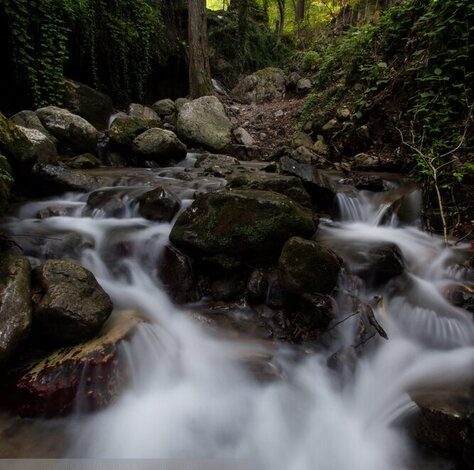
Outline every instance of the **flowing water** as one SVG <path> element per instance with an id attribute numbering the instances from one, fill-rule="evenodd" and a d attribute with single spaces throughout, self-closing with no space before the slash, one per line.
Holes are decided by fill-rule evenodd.
<path id="1" fill-rule="evenodd" d="M 114 218 L 99 209 L 91 210 L 85 205 L 88 195 L 70 194 L 50 200 L 25 203 L 4 225 L 35 263 L 46 257 L 75 257 L 93 273 L 111 296 L 117 309 L 130 308 L 143 312 L 151 319 L 121 349 L 134 374 L 128 388 L 113 405 L 93 415 L 78 414 L 61 422 L 68 441 L 62 456 L 104 458 L 242 458 L 252 463 L 249 468 L 267 470 L 398 470 L 413 467 L 414 446 L 403 424 L 403 418 L 415 409 L 409 394 L 421 390 L 436 390 L 449 384 L 471 378 L 474 362 L 474 329 L 471 315 L 446 300 L 445 293 L 456 285 L 472 281 L 462 264 L 467 255 L 467 246 L 444 248 L 441 239 L 421 231 L 416 217 L 418 194 L 414 192 L 390 199 L 400 191 L 398 183 L 391 183 L 391 190 L 385 193 L 339 192 L 340 220 L 322 220 L 318 238 L 343 256 L 351 269 L 366 261 L 369 248 L 383 242 L 397 245 L 405 260 L 405 273 L 399 280 L 377 287 L 359 282 L 355 291 L 349 275 L 342 279 L 338 301 L 340 321 L 351 314 L 343 293 L 347 288 L 362 301 L 373 304 L 377 318 L 390 339 L 370 339 L 355 368 L 331 369 L 326 364 L 336 351 L 349 349 L 358 342 L 356 315 L 336 325 L 326 349 L 304 349 L 256 340 L 231 339 L 211 333 L 168 299 L 157 278 L 157 265 L 173 224 L 154 223 L 139 217 L 135 197 L 143 191 L 143 175 L 172 187 L 188 208 L 196 191 L 210 190 L 223 186 L 223 180 L 205 178 L 186 183 L 176 176 L 192 163 L 192 159 L 173 169 L 151 170 L 111 188 L 124 204 Z M 281 379 L 269 383 L 256 379 L 239 359 L 254 354 L 269 354 L 280 369 Z M 38 214 L 52 207 L 59 208 L 53 216 L 38 219 Z M 402 201 L 409 216 L 402 217 L 393 200 Z"/>

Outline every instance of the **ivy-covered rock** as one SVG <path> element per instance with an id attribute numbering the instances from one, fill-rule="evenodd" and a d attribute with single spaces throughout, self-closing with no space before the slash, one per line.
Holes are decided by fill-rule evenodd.
<path id="1" fill-rule="evenodd" d="M 95 152 L 98 143 L 99 133 L 95 127 L 83 118 L 70 112 L 68 110 L 53 106 L 48 106 L 37 110 L 36 112 L 45 128 L 58 139 L 60 148 L 63 153 L 71 153 L 76 154 L 82 152 Z"/>
<path id="2" fill-rule="evenodd" d="M 0 257 L 0 366 L 4 364 L 28 334 L 30 329 L 32 314 L 30 280 L 30 262 L 24 257 L 12 254 L 7 254 Z"/>
<path id="3" fill-rule="evenodd" d="M 145 120 L 125 115 L 121 115 L 112 122 L 108 134 L 111 141 L 120 146 L 126 146 L 131 145 L 134 139 L 148 129 L 149 125 Z"/>
<path id="4" fill-rule="evenodd" d="M 177 132 L 179 137 L 185 141 L 197 146 L 213 151 L 219 152 L 224 150 L 230 145 L 232 137 L 231 130 L 232 126 L 223 106 L 216 96 L 204 96 L 183 105 L 179 112 L 177 122 Z"/>
<path id="5" fill-rule="evenodd" d="M 216 192 L 206 194 L 197 198 L 190 208 L 181 214 L 171 231 L 170 238 L 175 245 L 187 252 L 208 255 L 223 255 L 233 257 L 263 257 L 278 254 L 286 241 L 294 235 L 311 236 L 315 230 L 312 218 L 295 202 L 283 195 L 268 191 L 244 190 L 221 190 Z"/>
<path id="6" fill-rule="evenodd" d="M 75 262 L 66 260 L 48 260 L 34 271 L 34 322 L 35 328 L 43 337 L 48 338 L 63 344 L 74 344 L 91 338 L 99 332 L 103 324 L 111 314 L 113 306 L 109 297 L 97 282 L 93 274 Z"/>
<path id="7" fill-rule="evenodd" d="M 67 109 L 73 113 L 78 115 L 84 118 L 99 130 L 107 129 L 109 117 L 113 114 L 114 110 L 113 104 L 111 98 L 103 93 L 84 84 L 72 80 L 66 79 L 64 82 L 64 104 Z"/>
<path id="8" fill-rule="evenodd" d="M 284 98 L 286 91 L 286 79 L 283 71 L 278 68 L 265 68 L 243 78 L 232 91 L 232 95 L 238 100 L 245 104 L 258 103 L 262 103 L 268 101 L 280 100 Z"/>
<path id="9" fill-rule="evenodd" d="M 313 294 L 326 294 L 331 292 L 337 284 L 338 277 L 341 266 L 341 261 L 335 253 L 325 248 L 318 242 L 304 239 L 299 237 L 293 237 L 284 245 L 279 261 L 279 271 L 280 285 L 286 293 L 294 295 Z"/>
<path id="10" fill-rule="evenodd" d="M 11 189 L 13 182 L 12 171 L 9 163 L 5 156 L 0 154 L 0 215 L 4 213 L 7 207 Z"/>
<path id="11" fill-rule="evenodd" d="M 176 162 L 182 160 L 186 157 L 187 149 L 185 144 L 179 140 L 176 134 L 168 130 L 156 128 L 151 128 L 135 138 L 133 142 L 133 150 L 143 161 L 152 161 L 158 164 L 165 164 L 174 161 Z"/>

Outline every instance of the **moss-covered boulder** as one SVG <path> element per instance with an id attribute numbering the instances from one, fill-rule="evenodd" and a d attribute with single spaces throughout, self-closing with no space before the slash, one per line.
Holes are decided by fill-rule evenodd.
<path id="1" fill-rule="evenodd" d="M 6 156 L 9 160 L 11 164 L 18 163 L 32 163 L 35 159 L 35 153 L 34 149 L 25 135 L 18 127 L 1 113 L 0 114 L 0 153 Z"/>
<path id="2" fill-rule="evenodd" d="M 18 255 L 10 254 L 0 256 L 0 366 L 4 364 L 11 356 L 14 351 L 29 333 L 32 315 L 30 280 L 30 263 L 26 258 Z"/>
<path id="3" fill-rule="evenodd" d="M 5 156 L 0 154 L 0 216 L 4 213 L 7 207 L 10 195 L 11 187 L 13 183 L 12 171 L 9 163 Z"/>
<path id="4" fill-rule="evenodd" d="M 200 196 L 177 220 L 170 235 L 171 241 L 185 251 L 207 255 L 224 255 L 234 257 L 261 257 L 277 255 L 286 241 L 294 235 L 311 236 L 315 229 L 311 216 L 300 206 L 286 196 L 268 191 L 244 190 L 221 190 Z"/>
<path id="5" fill-rule="evenodd" d="M 103 324 L 112 312 L 113 306 L 109 297 L 97 282 L 93 274 L 75 262 L 67 260 L 48 260 L 34 271 L 34 317 L 35 329 L 43 336 L 63 344 L 74 344 L 91 338 L 99 332 Z"/>
<path id="6" fill-rule="evenodd" d="M 149 129 L 149 125 L 146 120 L 125 115 L 119 115 L 111 124 L 108 134 L 112 142 L 120 146 L 129 146 L 137 136 Z"/>
<path id="7" fill-rule="evenodd" d="M 341 264 L 339 257 L 333 252 L 325 248 L 318 242 L 304 239 L 299 237 L 293 237 L 284 245 L 279 261 L 279 275 L 281 287 L 286 293 L 295 295 L 312 294 L 326 294 L 332 291 L 336 287 Z"/>

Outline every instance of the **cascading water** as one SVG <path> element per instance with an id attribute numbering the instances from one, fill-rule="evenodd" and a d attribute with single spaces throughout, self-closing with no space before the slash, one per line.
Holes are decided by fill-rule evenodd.
<path id="1" fill-rule="evenodd" d="M 92 415 L 76 415 L 65 422 L 71 444 L 63 456 L 110 458 L 242 458 L 251 463 L 250 468 L 280 470 L 396 470 L 412 468 L 412 446 L 398 420 L 414 407 L 408 392 L 433 388 L 472 376 L 474 328 L 467 312 L 450 304 L 442 295 L 446 288 L 466 281 L 461 268 L 455 268 L 465 253 L 465 247 L 445 248 L 439 238 L 426 234 L 414 225 L 404 226 L 391 211 L 392 204 L 383 202 L 381 195 L 365 192 L 338 195 L 341 221 L 322 220 L 319 238 L 351 262 L 351 251 L 363 256 L 372 245 L 387 242 L 397 245 L 404 258 L 406 272 L 401 285 L 361 286 L 355 294 L 363 301 L 371 302 L 375 294 L 383 300 L 374 311 L 387 333 L 389 340 L 376 341 L 360 359 L 354 373 L 345 374 L 327 367 L 327 359 L 336 350 L 353 346 L 357 319 L 352 317 L 338 325 L 333 344 L 324 352 L 310 352 L 296 359 L 287 345 L 224 338 L 211 334 L 171 303 L 156 277 L 156 267 L 172 225 L 153 223 L 140 217 L 134 201 L 139 187 L 131 183 L 122 187 L 123 212 L 112 218 L 98 210 L 91 212 L 86 209 L 87 195 L 70 194 L 58 199 L 24 204 L 5 225 L 30 257 L 39 259 L 49 256 L 75 256 L 96 275 L 99 281 L 112 297 L 117 308 L 132 308 L 146 314 L 152 322 L 140 327 L 132 339 L 122 346 L 122 353 L 133 373 L 129 386 L 120 398 L 108 408 Z M 241 359 L 248 354 L 271 354 L 279 364 L 283 378 L 270 383 L 258 381 L 242 364 Z M 174 178 L 175 169 L 158 171 L 158 179 L 171 184 L 188 205 L 195 191 L 223 186 L 222 180 L 204 180 L 190 184 Z M 37 213 L 51 206 L 61 206 L 63 215 L 37 219 Z M 74 249 L 68 248 L 68 237 L 75 237 Z"/>

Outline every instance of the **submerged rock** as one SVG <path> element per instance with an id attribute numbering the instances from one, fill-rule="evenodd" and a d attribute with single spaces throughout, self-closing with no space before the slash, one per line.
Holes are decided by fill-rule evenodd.
<path id="1" fill-rule="evenodd" d="M 179 161 L 185 159 L 187 151 L 186 145 L 180 141 L 174 133 L 168 130 L 156 128 L 151 128 L 136 137 L 133 142 L 133 148 L 135 152 L 143 160 L 155 162 L 159 164 L 165 164 L 171 161 Z"/>
<path id="2" fill-rule="evenodd" d="M 179 111 L 177 122 L 177 132 L 179 137 L 185 141 L 197 146 L 218 152 L 222 151 L 228 147 L 231 142 L 232 137 L 231 130 L 232 126 L 223 106 L 216 96 L 204 96 L 183 105 Z"/>
<path id="3" fill-rule="evenodd" d="M 164 221 L 168 222 L 172 220 L 180 208 L 180 202 L 178 198 L 167 190 L 164 186 L 159 186 L 152 190 L 144 193 L 138 199 L 140 213 L 144 218 L 155 221 Z"/>
<path id="4" fill-rule="evenodd" d="M 97 282 L 92 273 L 73 261 L 63 260 L 48 260 L 34 271 L 34 320 L 35 328 L 42 336 L 64 344 L 74 344 L 91 338 L 99 332 L 103 324 L 111 314 L 113 306 L 109 297 Z"/>
<path id="5" fill-rule="evenodd" d="M 15 410 L 23 417 L 43 416 L 48 417 L 64 416 L 75 410 L 92 411 L 105 407 L 116 398 L 129 376 L 129 371 L 119 353 L 118 346 L 135 332 L 138 325 L 144 321 L 139 315 L 133 312 L 118 312 L 106 324 L 100 336 L 89 341 L 72 347 L 59 348 L 39 357 L 28 358 L 8 373 L 0 394 L 3 405 Z"/>
<path id="6" fill-rule="evenodd" d="M 0 255 L 0 366 L 3 366 L 24 339 L 25 339 L 29 332 L 32 318 L 32 311 L 30 281 L 30 263 L 26 258 L 18 255 L 10 254 Z"/>
<path id="7" fill-rule="evenodd" d="M 232 91 L 232 95 L 238 100 L 245 104 L 260 103 L 271 101 L 280 100 L 284 98 L 286 90 L 284 70 L 277 68 L 265 68 L 243 78 Z"/>
<path id="8" fill-rule="evenodd" d="M 248 256 L 259 257 L 278 254 L 284 243 L 293 235 L 311 236 L 315 230 L 312 218 L 297 204 L 285 196 L 269 191 L 243 190 L 221 190 L 200 196 L 195 201 L 192 206 L 182 213 L 176 222 L 170 234 L 171 241 L 185 251 L 209 255 L 223 254 L 229 256 Z"/>

